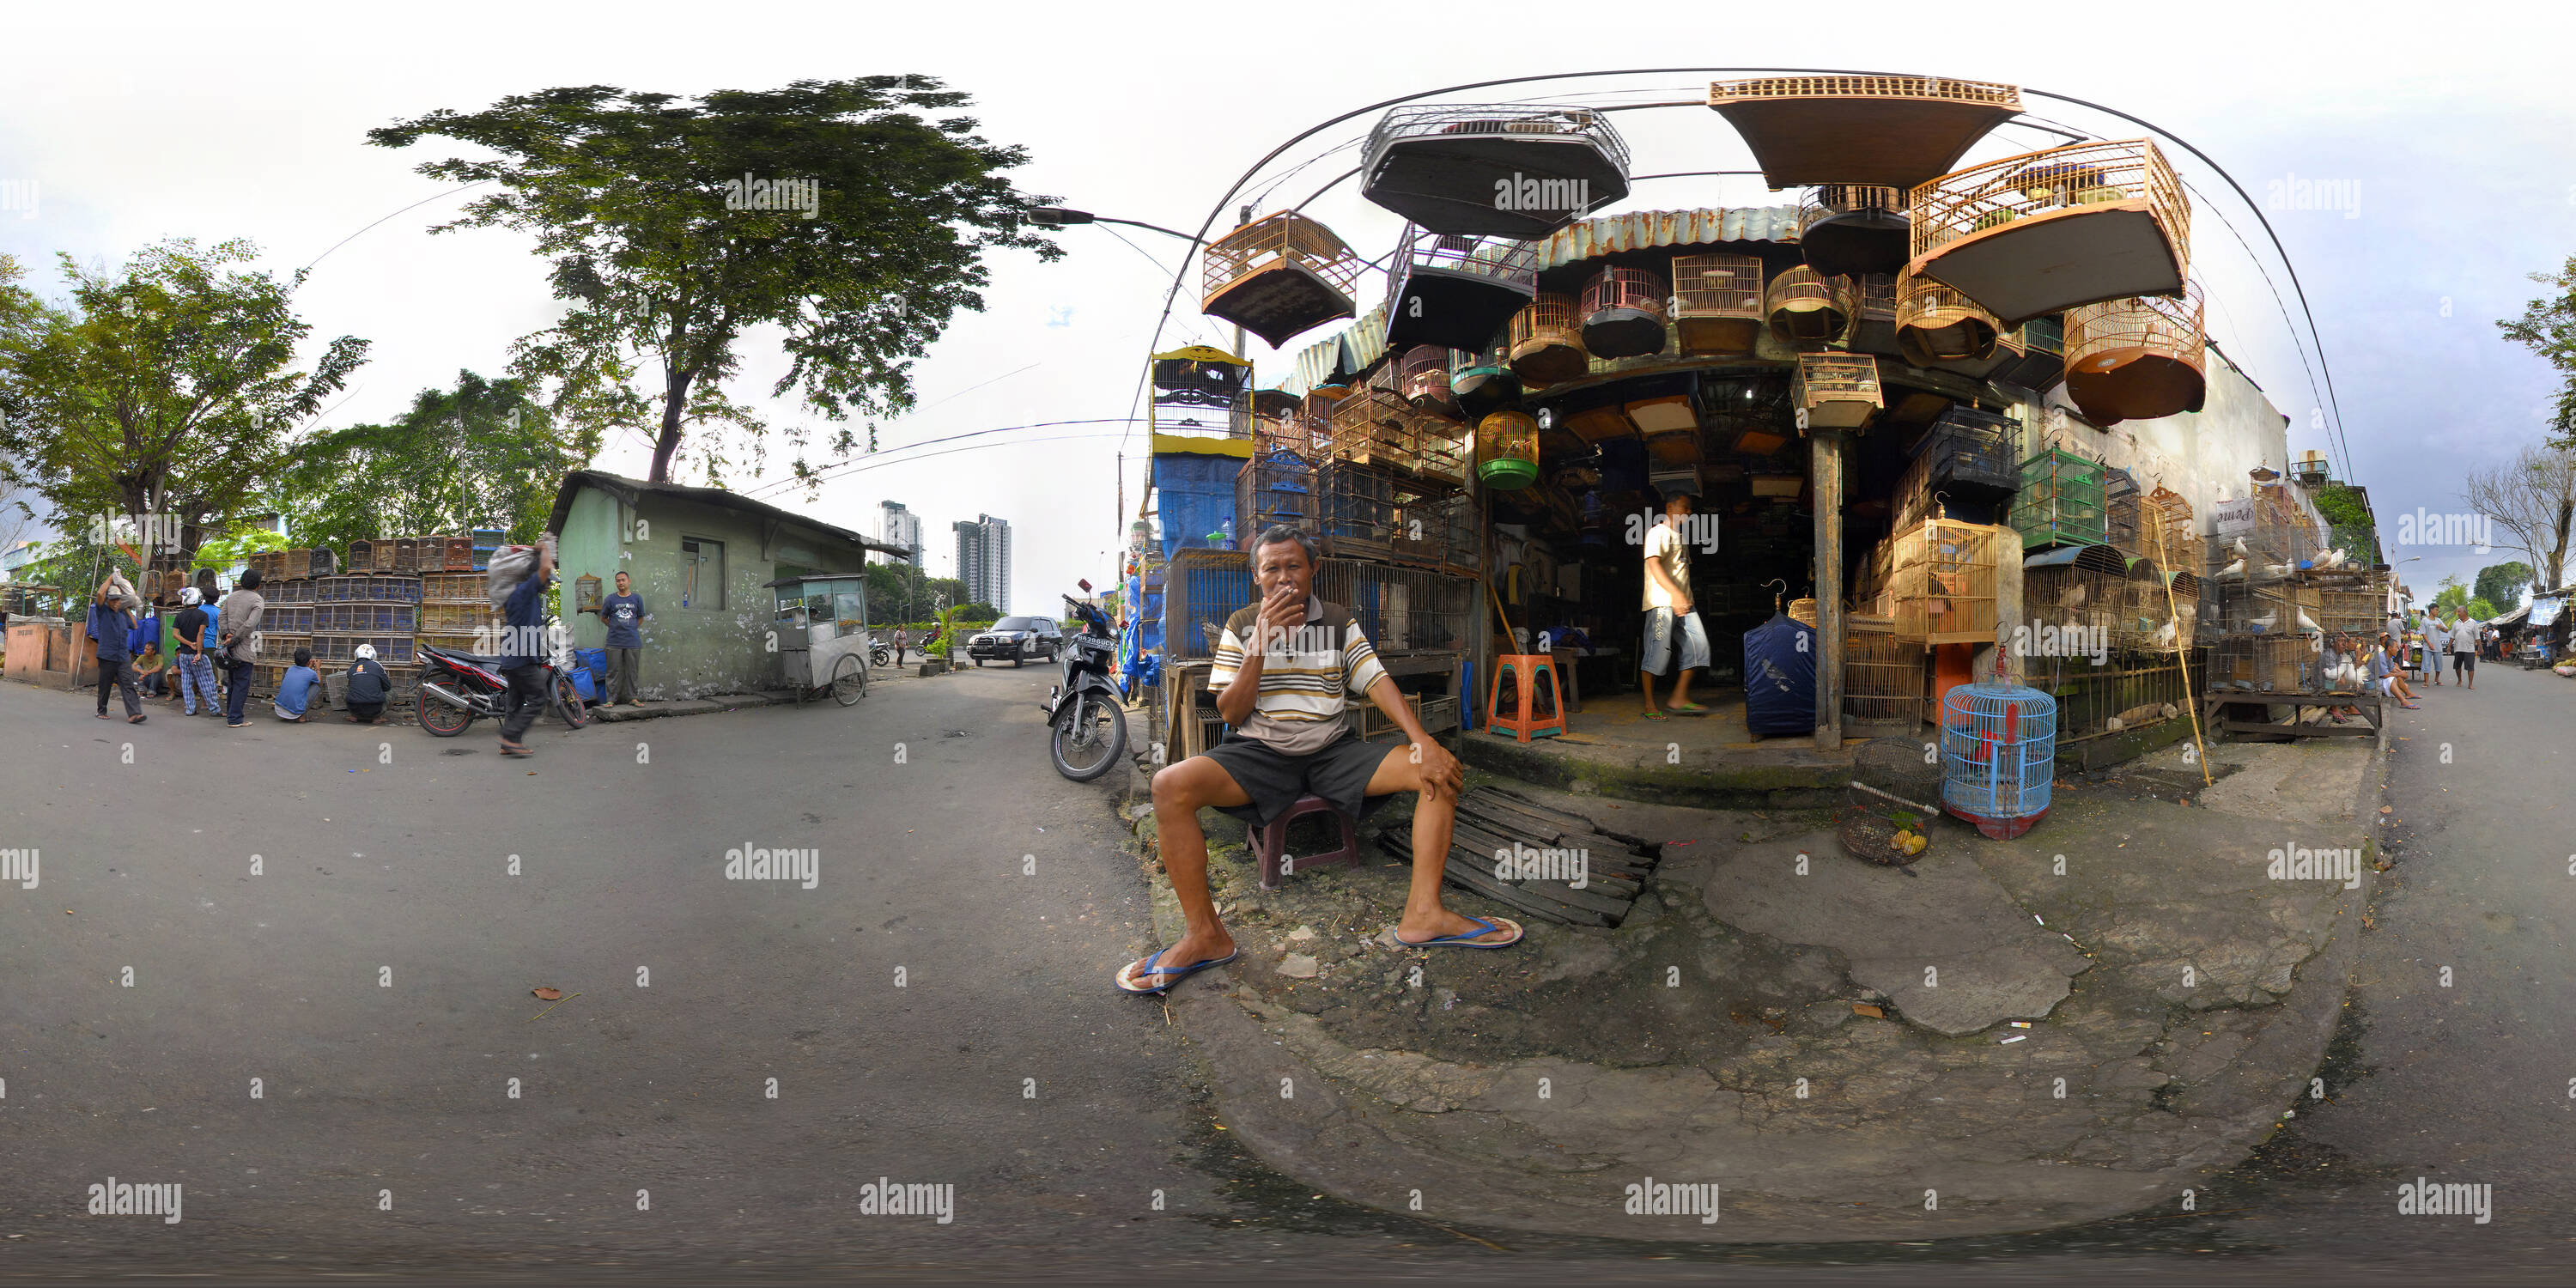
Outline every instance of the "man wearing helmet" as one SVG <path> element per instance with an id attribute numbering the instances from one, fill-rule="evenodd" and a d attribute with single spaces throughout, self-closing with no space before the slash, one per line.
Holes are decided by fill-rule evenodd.
<path id="1" fill-rule="evenodd" d="M 390 690 L 390 678 L 379 662 L 373 646 L 361 644 L 354 651 L 355 660 L 347 673 L 346 685 L 347 721 L 353 723 L 384 724 L 383 714 Z"/>
<path id="2" fill-rule="evenodd" d="M 214 717 L 223 710 L 215 687 L 215 674 L 208 654 L 212 621 L 203 604 L 203 593 L 190 585 L 179 592 L 180 611 L 174 621 L 177 654 L 174 660 L 179 682 L 179 692 L 186 715 L 194 716 L 201 714 Z"/>

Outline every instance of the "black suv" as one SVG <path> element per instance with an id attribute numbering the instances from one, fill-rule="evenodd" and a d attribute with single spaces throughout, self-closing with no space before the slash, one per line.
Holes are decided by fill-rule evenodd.
<path id="1" fill-rule="evenodd" d="M 1053 662 L 1062 646 L 1062 633 L 1059 624 L 1051 619 L 1033 616 L 1014 616 L 1001 619 L 988 628 L 972 635 L 967 641 L 967 653 L 979 668 L 987 661 L 1010 660 L 1017 666 L 1032 658 Z"/>

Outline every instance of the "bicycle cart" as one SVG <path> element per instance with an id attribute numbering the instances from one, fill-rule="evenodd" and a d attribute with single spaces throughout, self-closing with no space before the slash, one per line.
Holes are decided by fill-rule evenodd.
<path id="1" fill-rule="evenodd" d="M 776 592 L 776 611 L 770 627 L 771 641 L 781 660 L 783 685 L 796 693 L 800 704 L 827 688 L 842 706 L 853 705 L 866 693 L 870 640 L 867 628 L 864 578 L 855 574 L 816 574 L 779 578 L 764 584 Z"/>

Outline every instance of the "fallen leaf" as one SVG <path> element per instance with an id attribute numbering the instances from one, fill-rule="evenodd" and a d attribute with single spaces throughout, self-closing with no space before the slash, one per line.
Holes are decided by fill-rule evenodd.
<path id="1" fill-rule="evenodd" d="M 1856 1002 L 1851 1005 L 1855 1014 L 1876 1018 L 1885 1018 L 1885 1012 L 1882 1008 L 1872 1004 Z"/>
<path id="2" fill-rule="evenodd" d="M 539 999 L 551 1001 L 560 1000 L 563 995 L 560 990 L 552 987 L 539 987 L 531 990 L 533 995 Z"/>
<path id="3" fill-rule="evenodd" d="M 2393 807 L 2389 806 L 2381 806 L 2378 812 L 2384 815 L 2392 813 Z"/>

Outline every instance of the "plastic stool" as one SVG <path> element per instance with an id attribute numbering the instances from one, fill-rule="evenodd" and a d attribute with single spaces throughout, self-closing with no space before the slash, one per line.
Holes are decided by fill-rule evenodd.
<path id="1" fill-rule="evenodd" d="M 1488 701 L 1488 732 L 1515 734 L 1525 744 L 1535 738 L 1568 733 L 1556 659 L 1547 654 L 1498 655 Z M 1502 713 L 1502 683 L 1507 676 L 1514 677 L 1518 714 L 1508 716 Z M 1545 696 L 1551 714 L 1543 717 L 1536 714 L 1540 697 Z"/>
<path id="2" fill-rule="evenodd" d="M 1306 794 L 1266 827 L 1250 829 L 1247 840 L 1257 861 L 1260 885 L 1263 890 L 1277 890 L 1282 876 L 1293 870 L 1337 863 L 1355 867 L 1361 865 L 1355 819 L 1318 795 Z M 1285 854 L 1289 823 L 1302 816 L 1320 812 L 1332 814 L 1340 826 L 1342 841 L 1340 849 L 1299 860 Z"/>

